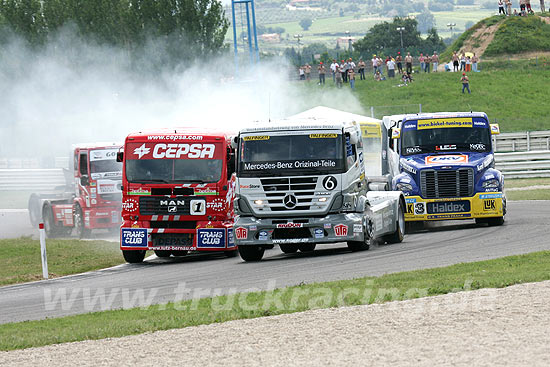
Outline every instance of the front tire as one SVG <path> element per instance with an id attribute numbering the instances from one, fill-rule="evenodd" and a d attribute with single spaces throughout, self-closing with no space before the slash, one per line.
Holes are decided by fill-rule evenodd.
<path id="1" fill-rule="evenodd" d="M 144 250 L 122 250 L 123 256 L 126 262 L 131 263 L 140 263 L 144 261 L 146 251 Z"/>
<path id="2" fill-rule="evenodd" d="M 160 258 L 169 258 L 171 254 L 171 251 L 165 250 L 154 250 L 155 255 Z"/>
<path id="3" fill-rule="evenodd" d="M 83 212 L 81 207 L 77 204 L 75 208 L 74 215 L 74 223 L 76 234 L 76 236 L 80 239 L 90 236 L 91 230 L 86 228 L 85 227 Z"/>
<path id="4" fill-rule="evenodd" d="M 294 244 L 281 244 L 279 245 L 282 252 L 286 254 L 296 253 L 298 250 L 298 246 L 297 246 Z"/>
<path id="5" fill-rule="evenodd" d="M 298 245 L 298 249 L 302 252 L 306 253 L 307 252 L 313 252 L 316 246 L 316 244 L 312 243 L 307 243 L 305 244 L 300 244 Z"/>
<path id="6" fill-rule="evenodd" d="M 244 246 L 239 246 L 238 249 L 240 255 L 243 260 L 247 262 L 253 262 L 260 261 L 264 255 L 265 249 L 259 246 L 252 246 L 242 245 Z"/>
<path id="7" fill-rule="evenodd" d="M 398 217 L 396 223 L 396 230 L 392 234 L 384 236 L 384 240 L 388 243 L 392 244 L 395 243 L 400 243 L 403 241 L 405 232 L 405 225 L 404 208 L 404 204 L 400 199 L 398 210 Z"/>
<path id="8" fill-rule="evenodd" d="M 491 218 L 488 218 L 487 221 L 488 225 L 491 226 L 500 226 L 504 224 L 504 217 L 495 217 Z"/>
<path id="9" fill-rule="evenodd" d="M 348 248 L 353 252 L 364 251 L 370 250 L 370 246 L 369 239 L 367 239 L 363 242 L 359 241 L 348 241 L 347 244 Z"/>
<path id="10" fill-rule="evenodd" d="M 47 238 L 55 238 L 58 234 L 58 227 L 55 222 L 53 214 L 53 210 L 50 205 L 45 205 L 43 208 L 42 212 L 42 216 L 44 223 L 45 235 L 46 233 Z"/>

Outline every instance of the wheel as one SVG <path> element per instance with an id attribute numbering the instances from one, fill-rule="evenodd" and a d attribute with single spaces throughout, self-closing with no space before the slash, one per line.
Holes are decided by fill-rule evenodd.
<path id="1" fill-rule="evenodd" d="M 171 253 L 171 251 L 167 250 L 154 250 L 155 255 L 160 258 L 166 258 L 170 257 Z"/>
<path id="2" fill-rule="evenodd" d="M 188 251 L 184 250 L 175 250 L 171 251 L 171 254 L 176 257 L 182 257 L 187 255 Z"/>
<path id="3" fill-rule="evenodd" d="M 232 258 L 237 256 L 238 252 L 238 250 L 227 250 L 229 251 L 224 251 L 224 255 L 228 258 Z"/>
<path id="4" fill-rule="evenodd" d="M 77 204 L 74 211 L 74 225 L 76 233 L 76 236 L 80 239 L 90 236 L 91 230 L 86 228 L 85 227 L 83 212 L 80 206 L 80 205 Z"/>
<path id="5" fill-rule="evenodd" d="M 146 251 L 144 250 L 122 250 L 123 256 L 126 262 L 131 263 L 141 263 L 145 257 Z"/>
<path id="6" fill-rule="evenodd" d="M 491 218 L 487 218 L 487 222 L 489 226 L 499 226 L 503 225 L 504 221 L 504 217 L 495 217 Z"/>
<path id="7" fill-rule="evenodd" d="M 364 240 L 363 242 L 359 241 L 348 241 L 347 244 L 348 247 L 352 252 L 365 251 L 370 249 L 370 244 L 369 239 Z"/>
<path id="8" fill-rule="evenodd" d="M 298 250 L 299 248 L 300 252 L 311 252 L 315 250 L 316 244 L 312 243 L 305 243 L 303 244 L 299 244 L 298 246 Z"/>
<path id="9" fill-rule="evenodd" d="M 40 202 L 38 196 L 35 194 L 31 194 L 30 199 L 29 197 L 28 207 L 29 217 L 31 224 L 33 227 L 37 227 L 41 220 L 40 211 Z"/>
<path id="10" fill-rule="evenodd" d="M 410 222 L 406 222 L 405 225 L 405 233 L 410 233 L 416 231 L 420 231 L 424 229 L 424 221 L 412 221 Z"/>
<path id="11" fill-rule="evenodd" d="M 45 205 L 43 208 L 42 212 L 42 216 L 44 223 L 44 227 L 46 236 L 49 238 L 53 238 L 57 236 L 58 234 L 58 227 L 55 222 L 53 215 L 53 211 L 50 205 Z"/>
<path id="12" fill-rule="evenodd" d="M 281 244 L 279 245 L 282 252 L 288 254 L 292 253 L 296 253 L 298 250 L 298 246 L 294 244 Z"/>
<path id="13" fill-rule="evenodd" d="M 405 232 L 405 225 L 404 208 L 404 204 L 400 199 L 398 210 L 398 217 L 396 223 L 396 228 L 395 232 L 389 235 L 384 236 L 384 240 L 390 244 L 395 243 L 401 243 L 403 240 Z"/>
<path id="14" fill-rule="evenodd" d="M 243 245 L 238 247 L 238 250 L 240 255 L 243 260 L 248 262 L 259 261 L 261 260 L 265 251 L 265 249 L 259 246 L 251 246 Z"/>

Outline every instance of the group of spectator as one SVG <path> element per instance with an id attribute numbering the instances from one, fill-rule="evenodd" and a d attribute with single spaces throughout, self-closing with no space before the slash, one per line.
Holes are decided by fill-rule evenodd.
<path id="1" fill-rule="evenodd" d="M 533 14 L 534 12 L 531 7 L 530 0 L 519 0 L 520 10 L 519 14 L 515 8 L 512 14 L 512 0 L 498 0 L 499 15 L 502 14 L 508 16 L 514 15 L 517 16 L 524 16 L 528 13 Z"/>
<path id="2" fill-rule="evenodd" d="M 471 71 L 475 72 L 479 72 L 478 67 L 479 58 L 474 52 L 471 57 L 470 55 L 465 55 L 464 51 L 459 57 L 458 52 L 454 51 L 451 59 L 453 66 L 453 71 L 457 72 L 458 71 L 468 72 Z M 450 67 L 446 65 L 446 71 L 450 71 Z"/>

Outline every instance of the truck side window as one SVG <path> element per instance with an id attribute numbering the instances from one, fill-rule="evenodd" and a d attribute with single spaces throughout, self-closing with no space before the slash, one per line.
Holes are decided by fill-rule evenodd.
<path id="1" fill-rule="evenodd" d="M 86 153 L 82 153 L 81 152 L 80 157 L 79 171 L 81 175 L 88 175 L 87 159 L 87 155 Z"/>
<path id="2" fill-rule="evenodd" d="M 392 138 L 392 128 L 390 128 L 389 130 L 388 128 L 388 133 L 387 135 L 389 140 L 389 144 L 388 144 L 390 149 L 395 150 L 394 147 L 394 140 L 396 140 Z"/>

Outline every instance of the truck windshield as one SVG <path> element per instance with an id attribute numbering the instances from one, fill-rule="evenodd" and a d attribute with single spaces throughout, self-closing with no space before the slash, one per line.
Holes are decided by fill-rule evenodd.
<path id="1" fill-rule="evenodd" d="M 122 170 L 122 163 L 116 161 L 116 154 L 119 149 L 101 149 L 91 151 L 90 158 L 90 172 L 98 174 L 103 173 L 112 173 L 117 172 L 120 177 Z"/>
<path id="2" fill-rule="evenodd" d="M 221 179 L 223 163 L 221 159 L 128 159 L 126 162 L 126 177 L 127 181 L 137 183 L 148 183 L 152 182 L 167 183 L 213 183 L 217 182 Z"/>
<path id="3" fill-rule="evenodd" d="M 491 138 L 489 127 L 471 127 L 433 128 L 417 130 L 418 129 L 407 129 L 405 123 L 402 130 L 401 147 L 401 154 L 405 156 L 423 153 L 444 152 L 453 151 L 486 152 L 492 151 Z"/>
<path id="4" fill-rule="evenodd" d="M 243 136 L 241 140 L 239 166 L 238 164 L 239 174 L 244 177 L 257 176 L 298 175 L 321 173 L 340 173 L 344 171 L 344 146 L 341 132 L 329 132 L 310 132 L 298 135 L 255 135 Z"/>

